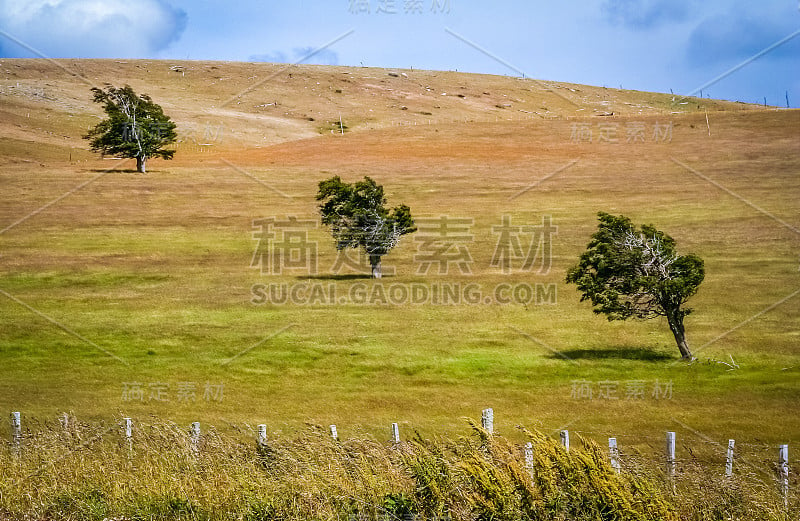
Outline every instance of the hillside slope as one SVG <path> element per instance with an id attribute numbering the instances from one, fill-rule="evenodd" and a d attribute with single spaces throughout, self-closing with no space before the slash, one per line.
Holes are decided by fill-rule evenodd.
<path id="1" fill-rule="evenodd" d="M 271 430 L 292 431 L 307 421 L 339 425 L 343 436 L 357 424 L 383 437 L 392 421 L 428 432 L 463 429 L 460 419 L 494 406 L 498 431 L 511 434 L 518 423 L 550 431 L 568 427 L 598 439 L 617 435 L 643 450 L 679 422 L 718 440 L 800 443 L 800 416 L 788 414 L 800 405 L 800 292 L 798 264 L 800 249 L 800 112 L 708 100 L 672 100 L 672 96 L 499 77 L 442 72 L 233 63 L 67 60 L 62 63 L 78 77 L 48 61 L 2 60 L 0 75 L 0 410 L 50 418 L 71 409 L 78 418 L 153 415 L 183 422 L 268 424 Z M 596 228 L 598 211 L 621 213 L 640 223 L 651 223 L 675 238 L 681 253 L 695 253 L 705 259 L 707 275 L 687 320 L 687 333 L 702 363 L 682 364 L 667 325 L 659 321 L 611 323 L 595 315 L 564 278 Z M 319 181 L 337 174 L 349 182 L 369 175 L 385 187 L 389 205 L 405 203 L 426 228 L 407 238 L 385 258 L 386 278 L 379 285 L 351 266 L 343 266 L 328 229 L 320 225 L 315 196 Z M 174 161 L 151 160 L 147 175 L 136 174 L 131 163 L 90 153 L 81 135 L 103 115 L 90 101 L 90 86 L 127 83 L 154 98 L 177 122 L 181 140 Z M 296 219 L 313 265 L 273 273 L 253 261 L 262 246 L 258 223 Z M 548 264 L 501 270 L 495 260 L 501 229 L 541 229 L 547 219 L 555 227 Z M 410 287 L 481 288 L 488 300 L 455 304 L 355 301 L 352 291 Z M 424 260 L 445 218 L 462 224 L 468 271 L 457 265 L 427 266 Z M 254 302 L 254 288 L 270 284 L 289 288 L 334 287 L 344 302 Z M 546 288 L 552 299 L 498 302 L 491 291 L 508 287 Z M 579 399 L 573 391 L 576 381 L 616 383 L 617 399 Z M 168 386 L 170 400 L 126 400 L 125 383 Z M 224 385 L 224 400 L 203 400 L 204 384 Z M 622 399 L 630 382 L 645 382 L 646 397 Z M 177 399 L 177 388 L 195 383 L 196 401 Z M 652 393 L 669 381 L 670 399 Z M 340 117 L 348 131 L 332 133 Z M 8 421 L 0 424 L 0 438 L 7 438 Z M 533 247 L 533 232 L 519 240 Z"/>
<path id="2" fill-rule="evenodd" d="M 76 149 L 72 158 L 81 157 L 87 143 L 80 137 L 103 113 L 91 101 L 89 89 L 94 86 L 130 84 L 137 92 L 150 94 L 177 123 L 182 144 L 204 150 L 213 147 L 237 148 L 263 146 L 330 133 L 342 122 L 349 132 L 402 125 L 441 124 L 451 122 L 488 122 L 562 119 L 609 115 L 624 116 L 675 115 L 700 111 L 741 111 L 759 107 L 736 103 L 659 94 L 508 77 L 449 72 L 252 63 L 154 61 L 4 59 L 0 66 L 0 157 L 64 157 L 65 150 Z"/>

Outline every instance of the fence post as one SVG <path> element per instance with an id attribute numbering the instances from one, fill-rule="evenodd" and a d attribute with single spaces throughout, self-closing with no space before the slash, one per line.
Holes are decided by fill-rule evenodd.
<path id="1" fill-rule="evenodd" d="M 789 470 L 788 463 L 788 445 L 784 444 L 779 446 L 779 469 L 781 481 L 782 494 L 783 496 L 785 509 L 788 509 L 789 480 L 788 479 Z"/>
<path id="2" fill-rule="evenodd" d="M 561 432 L 560 430 L 560 435 L 561 443 L 568 453 L 570 449 L 569 435 L 569 431 L 567 430 L 562 430 Z"/>
<path id="3" fill-rule="evenodd" d="M 533 446 L 532 442 L 526 442 L 524 449 L 525 462 L 525 466 L 531 473 L 534 467 Z"/>
<path id="4" fill-rule="evenodd" d="M 190 436 L 191 444 L 193 452 L 198 453 L 199 451 L 199 447 L 201 432 L 201 427 L 199 422 L 193 422 L 191 425 Z"/>
<path id="5" fill-rule="evenodd" d="M 729 439 L 728 444 L 726 460 L 726 469 L 725 471 L 726 477 L 731 477 L 732 475 L 734 459 L 734 455 L 735 439 Z"/>
<path id="6" fill-rule="evenodd" d="M 614 468 L 617 473 L 620 473 L 621 467 L 619 460 L 619 452 L 617 444 L 617 441 L 615 437 L 612 437 L 608 439 L 610 458 L 612 468 Z"/>
<path id="7" fill-rule="evenodd" d="M 394 444 L 398 444 L 401 442 L 400 438 L 399 427 L 398 423 L 392 423 L 391 427 L 392 433 L 392 441 Z"/>
<path id="8" fill-rule="evenodd" d="M 257 444 L 259 448 L 265 447 L 267 442 L 267 433 L 266 424 L 259 424 L 257 427 Z"/>
<path id="9" fill-rule="evenodd" d="M 12 449 L 16 456 L 18 455 L 21 449 L 22 436 L 21 419 L 21 412 L 12 412 L 11 415 L 12 437 Z"/>
<path id="10" fill-rule="evenodd" d="M 329 426 L 331 436 L 334 440 L 338 440 L 338 434 L 336 425 L 333 425 L 333 424 Z"/>
<path id="11" fill-rule="evenodd" d="M 132 429 L 132 419 L 128 417 L 123 418 L 123 427 L 125 439 L 128 445 L 129 450 L 133 450 Z"/>
<path id="12" fill-rule="evenodd" d="M 493 408 L 487 408 L 482 411 L 482 415 L 481 422 L 482 428 L 489 432 L 491 435 L 493 432 Z"/>
<path id="13" fill-rule="evenodd" d="M 675 432 L 669 431 L 666 434 L 666 446 L 667 468 L 668 474 L 670 478 L 674 478 L 676 469 L 675 451 L 676 445 L 676 437 Z"/>

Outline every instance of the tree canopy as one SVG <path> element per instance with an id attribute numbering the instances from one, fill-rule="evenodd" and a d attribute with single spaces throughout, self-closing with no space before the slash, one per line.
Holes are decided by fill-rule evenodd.
<path id="1" fill-rule="evenodd" d="M 577 285 L 582 294 L 581 301 L 590 300 L 596 313 L 606 315 L 609 320 L 625 320 L 630 318 L 647 319 L 661 316 L 666 317 L 683 359 L 691 359 L 692 355 L 685 334 L 683 320 L 692 310 L 683 306 L 688 299 L 696 293 L 704 278 L 704 264 L 702 259 L 692 254 L 680 256 L 676 253 L 676 242 L 672 237 L 650 225 L 642 225 L 638 230 L 629 218 L 600 212 L 598 230 L 593 234 L 585 252 L 581 255 L 578 264 L 568 270 L 566 281 Z"/>
<path id="2" fill-rule="evenodd" d="M 348 248 L 362 248 L 369 258 L 373 277 L 381 278 L 381 258 L 397 245 L 401 236 L 414 232 L 416 228 L 408 206 L 400 205 L 389 210 L 386 205 L 383 187 L 368 177 L 352 184 L 344 182 L 338 176 L 319 182 L 319 189 L 316 199 L 321 202 L 319 207 L 322 223 L 329 226 L 338 251 Z"/>
<path id="3" fill-rule="evenodd" d="M 92 88 L 94 102 L 102 104 L 107 117 L 88 132 L 85 138 L 90 140 L 90 146 L 93 151 L 137 160 L 137 171 L 145 173 L 147 158 L 158 157 L 171 160 L 176 150 L 166 149 L 178 139 L 175 131 L 176 125 L 147 94 L 137 95 L 129 85 L 119 88 L 107 84 L 105 89 Z"/>

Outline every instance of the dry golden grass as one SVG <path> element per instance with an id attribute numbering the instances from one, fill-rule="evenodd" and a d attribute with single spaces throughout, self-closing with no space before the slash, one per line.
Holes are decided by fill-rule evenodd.
<path id="1" fill-rule="evenodd" d="M 793 487 L 787 512 L 778 487 L 767 473 L 740 463 L 731 479 L 691 461 L 681 461 L 677 475 L 670 481 L 663 472 L 663 460 L 623 454 L 621 474 L 615 472 L 601 448 L 589 441 L 574 440 L 569 452 L 550 437 L 523 429 L 524 439 L 531 443 L 530 460 L 523 447 L 475 426 L 460 437 L 412 437 L 398 445 L 362 436 L 333 440 L 320 426 L 311 426 L 295 437 L 270 437 L 265 445 L 256 445 L 252 426 L 238 424 L 231 435 L 207 429 L 193 446 L 185 430 L 171 423 L 136 423 L 130 443 L 122 437 L 119 422 L 100 425 L 81 424 L 71 417 L 67 430 L 57 425 L 37 425 L 16 454 L 0 450 L 0 464 L 5 469 L 0 482 L 0 519 L 139 520 L 181 519 L 192 520 L 230 519 L 257 520 L 446 520 L 642 520 L 790 520 L 799 500 Z"/>

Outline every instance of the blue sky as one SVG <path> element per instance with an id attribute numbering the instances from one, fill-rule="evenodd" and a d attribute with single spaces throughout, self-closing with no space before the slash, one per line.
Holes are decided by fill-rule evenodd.
<path id="1" fill-rule="evenodd" d="M 800 7 L 797 0 L 703 0 L 547 0 L 282 0 L 222 2 L 205 0 L 0 0 L 0 57 L 31 57 L 37 52 L 53 58 L 109 57 L 293 62 L 343 35 L 347 35 L 309 59 L 307 63 L 436 69 L 528 76 L 540 79 L 689 94 L 704 85 L 703 95 L 736 100 L 785 106 L 787 90 L 791 106 L 800 107 Z M 790 35 L 796 36 L 721 79 L 717 78 Z"/>

